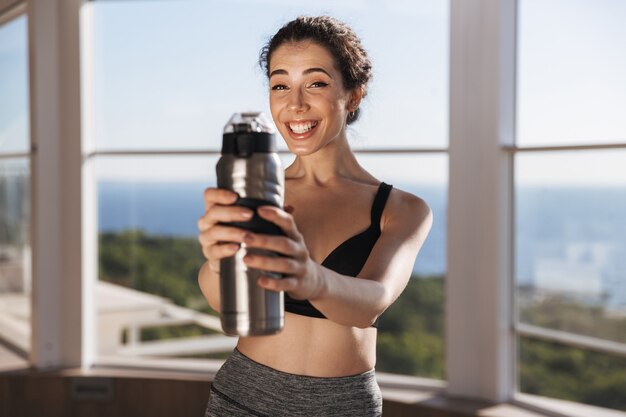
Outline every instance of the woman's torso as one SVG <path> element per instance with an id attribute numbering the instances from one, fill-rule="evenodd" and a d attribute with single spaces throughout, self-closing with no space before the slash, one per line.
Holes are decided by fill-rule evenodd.
<path id="1" fill-rule="evenodd" d="M 302 375 L 325 377 L 355 375 L 374 368 L 376 353 L 376 329 L 371 327 L 364 329 L 336 324 L 330 320 L 304 316 L 285 312 L 285 328 L 277 335 L 257 337 L 240 338 L 237 347 L 243 354 L 258 362 L 284 372 Z M 293 208 L 293 215 L 299 230 L 303 236 L 312 259 L 320 264 L 340 243 L 370 227 L 370 212 L 373 200 L 379 185 L 370 180 L 363 182 L 340 180 L 335 185 L 324 188 L 309 186 L 294 179 L 287 181 L 285 205 Z"/>

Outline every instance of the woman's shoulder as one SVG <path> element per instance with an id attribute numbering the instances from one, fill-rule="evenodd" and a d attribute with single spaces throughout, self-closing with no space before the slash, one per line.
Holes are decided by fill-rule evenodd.
<path id="1" fill-rule="evenodd" d="M 383 223 L 397 222 L 408 226 L 418 227 L 423 224 L 432 222 L 432 211 L 426 201 L 419 197 L 409 192 L 393 187 L 388 198 L 383 215 Z"/>

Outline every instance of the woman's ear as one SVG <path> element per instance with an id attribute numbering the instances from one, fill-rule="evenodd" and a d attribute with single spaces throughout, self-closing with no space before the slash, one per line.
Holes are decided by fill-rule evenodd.
<path id="1" fill-rule="evenodd" d="M 350 98 L 348 102 L 348 106 L 347 110 L 350 112 L 354 112 L 358 108 L 363 97 L 363 92 L 364 94 L 363 88 L 364 87 L 360 86 L 351 91 L 350 96 Z"/>

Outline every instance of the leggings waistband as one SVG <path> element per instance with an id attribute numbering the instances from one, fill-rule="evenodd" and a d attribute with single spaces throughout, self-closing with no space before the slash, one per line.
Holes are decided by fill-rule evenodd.
<path id="1" fill-rule="evenodd" d="M 317 377 L 292 374 L 274 369 L 254 361 L 235 349 L 229 358 L 218 372 L 213 383 L 211 396 L 206 416 L 231 415 L 235 412 L 231 409 L 220 414 L 218 406 L 238 408 L 242 416 L 308 416 L 344 416 L 379 417 L 382 412 L 382 398 L 373 369 L 357 375 L 341 377 Z"/>

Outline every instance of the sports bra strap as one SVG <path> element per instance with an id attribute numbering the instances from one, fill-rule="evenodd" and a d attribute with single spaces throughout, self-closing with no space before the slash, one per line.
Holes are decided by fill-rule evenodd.
<path id="1" fill-rule="evenodd" d="M 380 222 L 383 211 L 387 200 L 391 190 L 393 186 L 382 182 L 381 182 L 373 203 L 371 211 L 371 225 L 375 227 L 376 230 L 380 230 Z"/>

